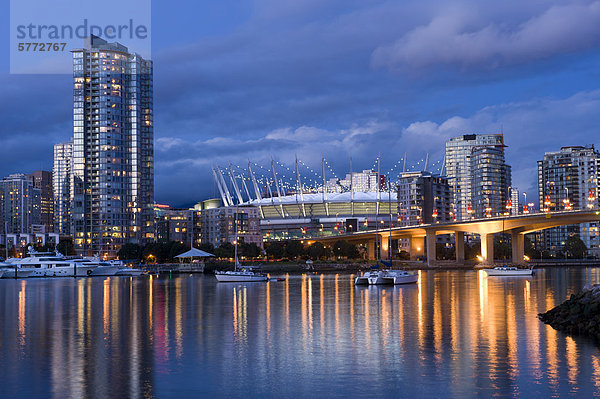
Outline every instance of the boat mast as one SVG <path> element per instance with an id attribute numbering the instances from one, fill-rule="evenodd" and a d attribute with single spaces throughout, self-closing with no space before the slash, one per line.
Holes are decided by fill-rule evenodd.
<path id="1" fill-rule="evenodd" d="M 234 271 L 237 271 L 238 261 L 238 242 L 237 231 L 238 233 L 237 226 L 237 221 L 238 211 L 237 206 L 234 212 L 234 228 L 235 232 L 234 239 L 234 259 L 235 257 L 234 266 Z"/>

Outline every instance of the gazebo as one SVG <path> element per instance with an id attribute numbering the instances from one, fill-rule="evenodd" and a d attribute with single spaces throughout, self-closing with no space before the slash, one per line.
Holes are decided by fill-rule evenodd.
<path id="1" fill-rule="evenodd" d="M 179 255 L 175 256 L 176 258 L 183 259 L 188 258 L 192 259 L 195 258 L 214 257 L 215 255 L 209 253 L 192 247 L 191 249 Z"/>

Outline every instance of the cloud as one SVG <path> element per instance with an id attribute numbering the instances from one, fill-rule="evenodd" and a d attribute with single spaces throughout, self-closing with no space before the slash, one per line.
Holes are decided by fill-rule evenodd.
<path id="1" fill-rule="evenodd" d="M 600 44 L 600 2 L 596 1 L 588 4 L 576 3 L 553 6 L 519 24 L 509 21 L 497 22 L 489 21 L 475 10 L 460 8 L 446 14 L 434 17 L 428 24 L 416 27 L 391 44 L 380 46 L 372 53 L 372 64 L 376 67 L 383 67 L 393 70 L 413 70 L 440 65 L 452 65 L 464 70 L 479 68 L 490 70 L 500 67 L 522 64 L 562 54 L 597 48 Z"/>

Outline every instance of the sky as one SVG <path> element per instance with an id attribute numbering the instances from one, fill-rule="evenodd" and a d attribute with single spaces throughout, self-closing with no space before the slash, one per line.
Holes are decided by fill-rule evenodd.
<path id="1" fill-rule="evenodd" d="M 545 152 L 559 150 L 561 146 L 600 144 L 600 1 L 446 1 L 284 0 L 156 1 L 152 1 L 152 58 L 154 62 L 155 201 L 181 207 L 218 195 L 211 173 L 211 166 L 247 165 L 248 160 L 266 167 L 273 160 L 292 167 L 296 155 L 307 166 L 319 172 L 322 154 L 338 177 L 348 172 L 351 155 L 354 170 L 370 168 L 380 152 L 384 174 L 407 154 L 407 165 L 414 165 L 428 155 L 432 161 L 442 161 L 445 141 L 452 137 L 474 133 L 504 133 L 507 161 L 513 168 L 513 185 L 537 201 L 537 162 Z M 0 42 L 0 113 L 0 175 L 52 168 L 53 145 L 69 139 L 72 133 L 72 77 L 67 75 L 13 75 L 9 73 L 9 1 L 2 0 L 0 27 L 6 39 Z"/>

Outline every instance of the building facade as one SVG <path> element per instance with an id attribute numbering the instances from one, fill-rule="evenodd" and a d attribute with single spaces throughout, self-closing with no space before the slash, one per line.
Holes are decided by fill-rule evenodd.
<path id="1" fill-rule="evenodd" d="M 34 187 L 40 190 L 40 223 L 43 227 L 44 233 L 49 232 L 47 233 L 53 232 L 54 228 L 53 180 L 51 171 L 36 171 L 28 175 L 28 179 L 32 182 Z"/>
<path id="2" fill-rule="evenodd" d="M 72 235 L 71 230 L 71 199 L 70 190 L 72 173 L 73 149 L 73 142 L 71 141 L 54 145 L 54 150 L 53 171 L 52 176 L 53 182 L 54 220 L 54 231 L 62 235 Z"/>
<path id="3" fill-rule="evenodd" d="M 144 244 L 154 240 L 154 223 L 153 100 L 153 66 L 151 61 L 145 60 L 118 43 L 108 43 L 94 35 L 85 39 L 84 48 L 73 50 L 73 139 L 70 187 L 70 229 L 73 235 L 75 248 L 80 253 L 88 254 L 101 253 L 113 257 L 124 243 L 135 243 Z"/>
<path id="4" fill-rule="evenodd" d="M 397 184 L 398 213 L 401 226 L 412 226 L 422 224 L 439 223 L 451 221 L 451 194 L 447 178 L 440 176 L 434 175 L 429 172 L 408 172 L 402 174 Z"/>
<path id="5" fill-rule="evenodd" d="M 202 211 L 201 225 L 202 235 L 202 243 L 211 243 L 214 247 L 218 247 L 225 243 L 234 243 L 236 238 L 246 243 L 253 243 L 262 248 L 263 248 L 263 237 L 260 231 L 260 221 L 258 208 L 253 206 L 231 206 L 229 207 L 209 208 Z"/>
<path id="6" fill-rule="evenodd" d="M 481 146 L 473 147 L 470 159 L 471 180 L 470 201 L 468 206 L 471 206 L 472 214 L 473 218 L 493 217 L 502 215 L 507 212 L 506 206 L 509 201 L 509 189 L 511 182 L 511 168 L 505 163 L 504 154 L 504 147 L 499 145 L 487 146 Z"/>
<path id="7" fill-rule="evenodd" d="M 187 245 L 196 247 L 201 244 L 201 211 L 193 209 L 174 209 L 164 205 L 156 205 L 155 206 L 155 236 L 157 242 L 164 242 L 176 241 Z"/>
<path id="8" fill-rule="evenodd" d="M 470 134 L 453 138 L 446 142 L 445 151 L 445 164 L 446 172 L 453 197 L 452 202 L 452 217 L 458 220 L 468 220 L 475 217 L 486 217 L 486 208 L 493 208 L 490 212 L 492 216 L 504 213 L 505 205 L 502 200 L 506 201 L 510 184 L 510 167 L 505 163 L 503 134 Z M 504 185 L 498 189 L 490 190 L 489 186 L 492 182 L 499 182 Z M 483 211 L 475 215 L 476 204 L 475 200 Z M 489 166 L 486 162 L 493 162 Z"/>
<path id="9" fill-rule="evenodd" d="M 519 192 L 518 188 L 514 187 L 511 187 L 510 192 L 510 198 L 511 202 L 510 203 L 511 207 L 510 212 L 511 215 L 516 215 L 520 214 L 520 208 L 519 204 L 520 204 Z"/>
<path id="10" fill-rule="evenodd" d="M 562 211 L 598 208 L 598 169 L 600 165 L 600 153 L 592 146 L 576 146 L 562 147 L 560 151 L 546 153 L 543 160 L 538 161 L 538 188 L 540 208 L 544 211 Z M 544 230 L 542 236 L 544 249 L 548 250 L 560 256 L 566 241 L 569 236 L 579 237 L 585 244 L 590 252 L 596 256 L 600 255 L 599 223 L 583 223 L 579 225 L 563 226 Z"/>
<path id="11" fill-rule="evenodd" d="M 12 174 L 0 181 L 0 205 L 2 226 L 0 231 L 10 234 L 20 234 L 43 233 L 43 228 L 41 225 L 41 189 L 35 188 L 33 182 L 24 174 Z"/>

